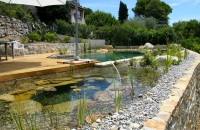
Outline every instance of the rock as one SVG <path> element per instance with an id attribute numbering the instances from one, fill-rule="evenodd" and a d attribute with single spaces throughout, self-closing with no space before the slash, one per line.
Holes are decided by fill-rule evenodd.
<path id="1" fill-rule="evenodd" d="M 107 50 L 112 49 L 113 49 L 113 46 L 111 45 L 105 45 L 101 48 L 104 49 L 109 49 Z"/>
<path id="2" fill-rule="evenodd" d="M 15 90 L 10 92 L 7 94 L 16 95 L 23 93 L 28 91 L 26 90 Z"/>
<path id="3" fill-rule="evenodd" d="M 34 83 L 39 86 L 46 85 L 50 83 L 48 80 L 38 80 L 40 81 L 35 81 Z"/>
<path id="4" fill-rule="evenodd" d="M 92 123 L 94 124 L 90 125 L 91 127 L 96 128 L 98 127 L 98 123 Z"/>
<path id="5" fill-rule="evenodd" d="M 44 87 L 41 86 L 35 89 L 38 91 L 40 91 L 44 90 Z"/>
<path id="6" fill-rule="evenodd" d="M 19 102 L 14 102 L 10 104 L 10 107 L 11 111 L 15 113 L 15 112 L 20 111 L 24 113 L 32 114 L 39 113 L 42 111 L 42 105 L 38 102 L 31 100 L 27 100 Z"/>
<path id="7" fill-rule="evenodd" d="M 57 84 L 65 81 L 69 81 L 73 79 L 71 78 L 58 78 L 56 79 L 50 79 L 49 82 L 53 84 Z"/>
<path id="8" fill-rule="evenodd" d="M 155 60 L 157 60 L 161 61 L 161 62 L 166 60 L 167 59 L 167 55 L 163 55 L 159 56 L 160 55 L 156 56 Z M 178 57 L 174 56 L 169 56 L 168 54 L 168 58 L 171 58 L 173 62 L 174 61 L 178 61 Z"/>
<path id="9" fill-rule="evenodd" d="M 9 94 L 2 94 L 4 95 L 0 95 L 0 100 L 7 102 L 11 102 L 15 100 L 13 95 Z"/>
<path id="10" fill-rule="evenodd" d="M 100 123 L 101 121 L 99 121 L 100 120 L 99 118 L 101 118 L 101 115 L 93 115 L 93 114 L 92 115 L 89 115 L 86 117 L 86 121 L 88 124 L 92 124 L 96 120 L 96 123 Z M 98 120 L 99 119 L 99 120 Z M 97 120 L 98 120 L 98 121 Z"/>
<path id="11" fill-rule="evenodd" d="M 144 47 L 148 48 L 152 48 L 151 49 L 155 47 L 150 43 L 145 43 Z"/>
<path id="12" fill-rule="evenodd" d="M 95 52 L 104 53 L 108 52 L 108 49 L 99 49 L 101 50 L 98 50 Z"/>
<path id="13" fill-rule="evenodd" d="M 112 99 L 107 91 L 102 91 L 104 92 L 100 91 L 98 92 L 96 92 L 93 96 L 94 100 L 100 102 L 107 102 L 112 100 Z"/>
<path id="14" fill-rule="evenodd" d="M 139 128 L 140 125 L 136 123 L 132 123 L 131 122 L 130 127 L 135 128 Z"/>

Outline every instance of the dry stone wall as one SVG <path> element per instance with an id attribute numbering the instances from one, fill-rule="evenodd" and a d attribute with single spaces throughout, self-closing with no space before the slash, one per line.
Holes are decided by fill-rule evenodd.
<path id="1" fill-rule="evenodd" d="M 24 44 L 24 49 L 25 47 L 24 51 L 25 55 L 34 54 L 39 54 L 50 53 L 59 52 L 59 49 L 63 48 L 67 48 L 67 53 L 70 54 L 74 53 L 75 51 L 75 43 L 31 43 L 27 44 Z M 5 50 L 4 45 L 0 45 L 0 55 L 5 55 Z M 80 43 L 78 44 L 79 48 L 79 52 L 84 49 L 83 48 L 84 44 L 82 43 Z M 10 45 L 8 48 L 8 55 L 12 56 L 12 50 Z M 89 43 L 86 43 L 87 48 L 89 45 Z M 18 52 L 17 54 L 22 54 L 22 52 Z M 15 51 L 19 51 L 21 50 L 17 50 Z"/>

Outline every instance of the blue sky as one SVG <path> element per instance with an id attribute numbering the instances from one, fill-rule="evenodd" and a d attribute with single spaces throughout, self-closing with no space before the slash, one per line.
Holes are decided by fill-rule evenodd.
<path id="1" fill-rule="evenodd" d="M 199 21 L 200 21 L 200 0 L 161 0 L 163 1 L 169 5 L 170 5 L 172 9 L 173 9 L 171 14 L 169 16 L 170 20 L 169 21 L 170 26 L 173 22 L 184 21 L 188 21 L 191 19 L 195 19 Z M 80 4 L 84 7 L 90 8 L 94 11 L 98 10 L 110 13 L 117 18 L 118 18 L 119 5 L 120 1 L 120 0 L 83 0 L 79 0 Z M 135 7 L 137 0 L 121 0 L 121 1 L 127 5 L 129 16 L 129 17 L 133 18 L 134 14 L 131 9 L 134 7 Z"/>

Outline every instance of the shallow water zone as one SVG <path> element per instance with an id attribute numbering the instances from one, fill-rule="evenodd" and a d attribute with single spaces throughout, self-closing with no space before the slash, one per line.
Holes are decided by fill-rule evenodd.
<path id="1" fill-rule="evenodd" d="M 98 68 L 94 67 L 73 71 L 44 75 L 38 74 L 37 76 L 19 80 L 15 79 L 13 81 L 1 83 L 0 86 L 1 92 L 0 99 L 1 99 L 0 106 L 1 107 L 0 111 L 1 115 L 0 119 L 1 129 L 11 129 L 15 128 L 12 120 L 12 116 L 11 112 L 23 114 L 29 120 L 30 115 L 34 115 L 37 126 L 40 129 L 48 129 L 54 127 L 61 129 L 68 128 L 72 128 L 76 127 L 77 117 L 77 107 L 79 102 L 78 98 L 82 98 L 85 93 L 87 108 L 86 116 L 89 114 L 100 115 L 104 116 L 114 112 L 114 106 L 115 90 L 123 92 L 121 106 L 128 104 L 133 101 L 130 95 L 131 88 L 126 65 L 117 65 L 122 81 L 123 82 L 119 83 L 119 78 L 116 71 L 113 67 Z M 134 68 L 134 80 L 135 100 L 138 96 L 152 87 L 153 87 L 160 75 L 155 71 L 148 68 Z M 1 95 L 13 97 L 14 99 L 9 101 L 1 98 Z M 22 119 L 26 126 L 27 124 L 24 118 Z M 50 113 L 53 112 L 54 114 Z"/>

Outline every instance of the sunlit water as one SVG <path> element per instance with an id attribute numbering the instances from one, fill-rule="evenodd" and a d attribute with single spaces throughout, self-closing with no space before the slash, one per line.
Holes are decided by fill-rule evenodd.
<path id="1" fill-rule="evenodd" d="M 110 61 L 112 61 L 120 59 L 129 58 L 138 56 L 142 56 L 142 54 L 138 52 L 121 52 L 105 53 L 100 53 L 88 52 L 86 53 L 82 53 L 78 56 L 82 59 L 95 59 L 101 62 Z M 49 58 L 67 59 L 70 59 L 73 58 L 66 55 L 66 56 L 61 55 L 63 56 L 58 55 L 54 55 Z"/>

